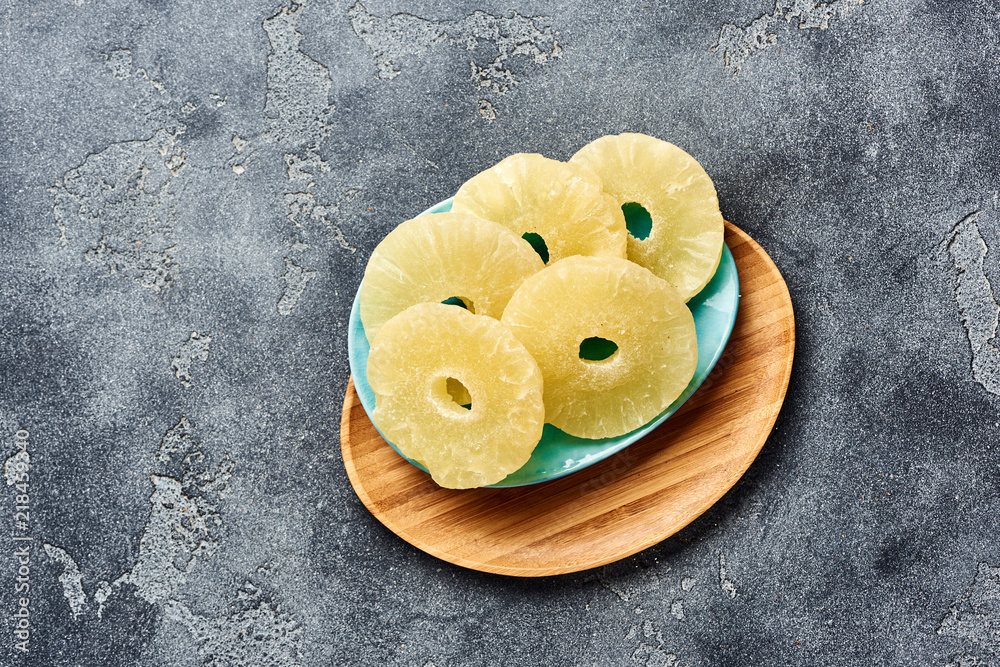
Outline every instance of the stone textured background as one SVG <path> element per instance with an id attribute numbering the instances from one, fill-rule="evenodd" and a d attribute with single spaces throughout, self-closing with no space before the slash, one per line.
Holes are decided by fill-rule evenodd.
<path id="1" fill-rule="evenodd" d="M 0 535 L 30 535 L 30 653 L 15 650 L 17 541 L 0 536 L 0 664 L 6 665 L 564 665 L 920 665 L 960 667 L 1000 664 L 1000 344 L 997 340 L 998 224 L 1000 9 L 994 1 L 799 0 L 583 2 L 395 0 L 272 2 L 6 2 L 0 4 L 0 450 L 8 482 L 30 466 L 30 522 L 15 523 L 16 484 L 0 485 Z M 397 223 L 452 194 L 465 179 L 511 153 L 529 150 L 562 160 L 599 135 L 623 131 L 652 133 L 690 151 L 716 180 L 724 215 L 759 240 L 784 272 L 796 307 L 798 349 L 788 397 L 775 431 L 748 473 L 719 504 L 677 536 L 624 562 L 576 575 L 522 581 L 462 570 L 409 547 L 370 517 L 348 484 L 339 452 L 339 413 L 348 376 L 345 333 L 349 307 L 371 249 Z"/>

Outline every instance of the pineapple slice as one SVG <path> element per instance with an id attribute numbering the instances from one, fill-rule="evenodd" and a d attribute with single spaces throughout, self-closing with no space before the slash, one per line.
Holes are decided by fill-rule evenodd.
<path id="1" fill-rule="evenodd" d="M 471 312 L 499 319 L 509 298 L 524 279 L 543 268 L 543 263 L 527 242 L 497 223 L 455 213 L 428 214 L 404 222 L 386 236 L 373 252 L 365 271 L 360 293 L 360 315 L 368 340 L 373 342 L 382 325 L 392 317 L 416 303 L 448 301 L 465 307 Z"/>
<path id="2" fill-rule="evenodd" d="M 573 436 L 585 438 L 604 438 L 621 436 L 651 421 L 679 396 L 694 375 L 697 359 L 697 343 L 693 316 L 673 287 L 637 264 L 623 259 L 576 256 L 558 262 L 527 279 L 510 299 L 501 319 L 536 360 L 544 377 L 545 420 Z"/>
<path id="3" fill-rule="evenodd" d="M 667 142 L 642 134 L 627 133 L 599 138 L 579 150 L 570 160 L 595 172 L 603 182 L 604 188 L 624 210 L 643 208 L 652 224 L 647 236 L 629 232 L 627 258 L 645 267 L 674 286 L 685 302 L 699 292 L 711 279 L 720 261 L 723 241 L 723 220 L 713 182 L 696 160 L 679 148 Z"/>
<path id="4" fill-rule="evenodd" d="M 504 325 L 495 319 L 437 303 L 424 303 L 412 306 L 385 323 L 374 340 L 368 360 L 367 376 L 377 401 L 371 418 L 380 431 L 403 455 L 422 464 L 440 486 L 447 488 L 470 488 L 496 483 L 525 464 L 540 439 L 544 423 L 541 371 L 533 358 Z M 454 390 L 461 385 L 467 392 L 472 407 L 460 405 Z"/>
<path id="5" fill-rule="evenodd" d="M 467 213 L 503 224 L 519 236 L 529 239 L 547 264 L 573 255 L 625 257 L 627 236 L 624 215 L 613 199 L 604 193 L 599 179 L 587 169 L 575 164 L 560 162 L 535 154 L 514 154 L 464 183 L 455 196 L 452 211 Z"/>

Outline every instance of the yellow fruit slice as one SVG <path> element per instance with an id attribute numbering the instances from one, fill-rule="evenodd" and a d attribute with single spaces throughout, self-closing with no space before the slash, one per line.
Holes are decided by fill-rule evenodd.
<path id="1" fill-rule="evenodd" d="M 697 344 L 693 315 L 673 288 L 649 271 L 627 260 L 576 256 L 558 262 L 527 279 L 513 295 L 501 319 L 537 361 L 543 375 L 546 421 L 576 437 L 603 438 L 621 436 L 651 421 L 678 397 L 692 378 L 697 361 Z M 604 346 L 604 354 L 588 354 L 590 348 Z M 607 355 L 604 359 L 582 358 Z"/>
<path id="2" fill-rule="evenodd" d="M 605 191 L 615 198 L 618 206 L 638 211 L 639 205 L 648 214 L 651 226 L 645 239 L 629 231 L 627 258 L 645 267 L 674 286 L 685 302 L 695 295 L 709 282 L 720 261 L 723 241 L 723 221 L 713 181 L 695 159 L 673 144 L 643 134 L 628 133 L 599 138 L 579 150 L 569 161 L 587 167 L 601 178 Z"/>
<path id="3" fill-rule="evenodd" d="M 532 356 L 501 322 L 448 305 L 425 303 L 410 307 L 387 322 L 377 334 L 368 357 L 367 378 L 377 398 L 372 416 L 374 424 L 405 456 L 422 464 L 440 486 L 448 488 L 470 488 L 496 483 L 525 464 L 540 439 L 544 422 L 541 371 Z M 451 391 L 459 384 L 467 390 L 471 408 L 462 407 Z"/>
<path id="4" fill-rule="evenodd" d="M 458 300 L 471 312 L 499 319 L 509 298 L 525 278 L 541 269 L 543 263 L 527 242 L 497 223 L 455 213 L 441 213 L 421 216 L 403 223 L 387 235 L 374 251 L 366 268 L 360 292 L 360 315 L 368 340 L 373 341 L 382 325 L 392 317 L 416 303 Z"/>
<path id="5" fill-rule="evenodd" d="M 603 191 L 601 182 L 594 174 L 578 165 L 556 161 L 537 154 L 515 154 L 477 175 L 462 185 L 455 196 L 452 210 L 499 222 L 518 235 L 529 239 L 548 264 L 573 255 L 625 257 L 626 247 L 625 220 L 619 205 Z"/>

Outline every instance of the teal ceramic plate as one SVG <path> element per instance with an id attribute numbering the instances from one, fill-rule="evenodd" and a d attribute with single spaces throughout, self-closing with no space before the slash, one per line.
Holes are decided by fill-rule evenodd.
<path id="1" fill-rule="evenodd" d="M 542 437 L 528 462 L 522 467 L 492 487 L 516 487 L 553 480 L 584 468 L 615 454 L 652 431 L 682 406 L 707 377 L 720 357 L 733 329 L 739 301 L 739 285 L 736 266 L 728 246 L 724 245 L 720 264 L 710 283 L 688 303 L 695 320 L 699 356 L 695 374 L 685 391 L 658 417 L 636 430 L 620 437 L 592 440 L 571 436 L 550 424 L 545 424 Z M 360 318 L 359 290 L 354 300 L 349 323 L 349 361 L 356 391 L 369 418 L 375 408 L 375 396 L 367 380 L 366 371 L 370 347 Z M 425 213 L 445 212 L 451 210 L 452 198 L 429 208 Z M 425 468 L 408 459 L 415 467 Z"/>

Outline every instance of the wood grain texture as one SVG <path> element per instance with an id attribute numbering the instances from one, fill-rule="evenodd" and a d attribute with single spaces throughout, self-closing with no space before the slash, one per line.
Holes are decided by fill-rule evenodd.
<path id="1" fill-rule="evenodd" d="M 481 571 L 518 576 L 541 576 L 568 573 L 604 565 L 635 553 L 673 535 L 715 503 L 740 478 L 760 451 L 779 413 L 790 376 L 795 342 L 794 317 L 788 290 L 776 266 L 758 244 L 736 227 L 726 222 L 726 239 L 739 271 L 741 298 L 734 330 L 722 358 L 702 386 L 679 411 L 648 436 L 610 458 L 566 477 L 533 486 L 503 489 L 448 490 L 438 487 L 429 476 L 403 460 L 376 432 L 349 382 L 342 413 L 341 444 L 347 474 L 360 499 L 379 521 L 412 545 L 448 562 Z"/>

